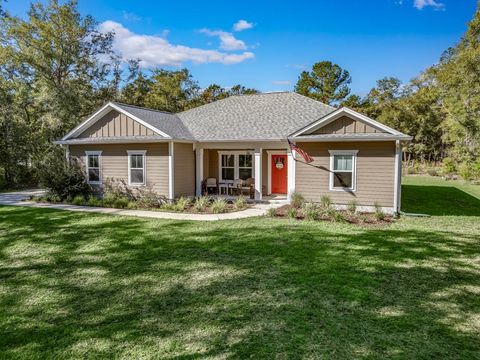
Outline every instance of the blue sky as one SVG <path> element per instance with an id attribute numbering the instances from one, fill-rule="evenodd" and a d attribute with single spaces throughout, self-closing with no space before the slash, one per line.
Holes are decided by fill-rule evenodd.
<path id="1" fill-rule="evenodd" d="M 349 71 L 352 77 L 351 92 L 363 95 L 382 77 L 394 76 L 407 81 L 438 60 L 443 51 L 457 42 L 464 32 L 475 11 L 477 0 L 351 0 L 337 1 L 327 0 L 305 1 L 233 1 L 217 0 L 201 1 L 79 0 L 79 8 L 82 14 L 90 14 L 99 22 L 102 29 L 117 31 L 116 47 L 126 58 L 141 57 L 144 68 L 157 67 L 171 68 L 188 67 L 202 87 L 214 82 L 226 87 L 239 84 L 265 91 L 292 90 L 300 72 L 319 60 L 333 61 Z M 4 7 L 14 15 L 24 16 L 31 1 L 9 0 Z"/>

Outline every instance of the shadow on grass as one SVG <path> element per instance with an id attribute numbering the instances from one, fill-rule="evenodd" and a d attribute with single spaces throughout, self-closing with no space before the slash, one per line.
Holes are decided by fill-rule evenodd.
<path id="1" fill-rule="evenodd" d="M 402 211 L 410 213 L 422 213 L 434 216 L 480 216 L 480 199 L 473 196 L 453 186 L 429 186 L 407 185 L 402 185 Z"/>
<path id="2" fill-rule="evenodd" d="M 25 358 L 65 358 L 104 357 L 190 359 L 210 357 L 231 358 L 323 358 L 327 357 L 344 358 L 476 358 L 480 353 L 478 330 L 480 280 L 478 270 L 479 243 L 475 234 L 408 229 L 373 229 L 260 219 L 211 223 L 155 221 L 27 208 L 0 207 L 0 356 Z"/>

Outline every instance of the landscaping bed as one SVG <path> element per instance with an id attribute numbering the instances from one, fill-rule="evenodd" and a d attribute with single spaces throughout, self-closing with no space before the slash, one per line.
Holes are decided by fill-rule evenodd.
<path id="1" fill-rule="evenodd" d="M 298 220 L 342 222 L 361 225 L 388 225 L 394 221 L 394 217 L 384 212 L 378 204 L 375 204 L 375 211 L 371 213 L 357 211 L 357 206 L 355 202 L 350 202 L 347 207 L 347 210 L 337 210 L 332 203 L 328 196 L 322 196 L 319 203 L 310 202 L 306 202 L 301 194 L 295 192 L 292 196 L 291 203 L 282 206 L 278 208 L 269 209 L 267 213 L 268 217 L 286 218 Z"/>
<path id="2" fill-rule="evenodd" d="M 228 201 L 222 198 L 212 198 L 207 196 L 203 196 L 195 198 L 181 197 L 171 202 L 160 196 L 153 195 L 147 199 L 142 197 L 132 198 L 117 194 L 107 193 L 103 196 L 96 196 L 92 195 L 87 197 L 80 195 L 62 200 L 53 195 L 37 196 L 32 196 L 29 200 L 42 203 L 67 204 L 79 206 L 84 206 L 101 207 L 122 209 L 159 211 L 181 213 L 212 214 L 227 213 L 245 210 L 250 207 L 245 198 L 241 196 L 232 201 Z"/>

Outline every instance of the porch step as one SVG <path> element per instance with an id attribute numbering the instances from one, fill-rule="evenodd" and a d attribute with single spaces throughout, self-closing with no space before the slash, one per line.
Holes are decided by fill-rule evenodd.
<path id="1" fill-rule="evenodd" d="M 263 199 L 257 203 L 260 203 L 276 205 L 285 205 L 289 204 L 289 201 L 286 199 Z"/>

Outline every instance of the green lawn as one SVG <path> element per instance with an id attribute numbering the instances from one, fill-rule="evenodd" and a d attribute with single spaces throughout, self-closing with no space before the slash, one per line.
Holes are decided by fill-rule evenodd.
<path id="1" fill-rule="evenodd" d="M 355 225 L 262 218 L 208 223 L 151 220 L 17 207 L 0 207 L 0 358 L 120 358 L 131 359 L 164 358 L 168 359 L 271 358 L 286 359 L 343 358 L 467 359 L 480 358 L 480 217 L 477 212 L 478 198 L 465 195 L 459 185 L 454 196 L 437 200 L 453 208 L 444 213 L 463 212 L 454 216 L 434 216 L 430 218 L 405 218 L 386 228 L 359 227 Z M 416 178 L 405 180 L 405 210 L 419 212 L 440 211 L 431 196 L 444 193 L 445 189 L 433 189 L 438 183 Z M 477 187 L 470 194 L 478 194 Z"/>
<path id="2" fill-rule="evenodd" d="M 402 210 L 406 212 L 417 213 L 426 213 L 432 215 L 441 215 L 480 216 L 480 186 L 468 184 L 461 181 L 445 181 L 437 177 L 419 176 L 408 176 L 403 179 L 402 196 Z"/>

